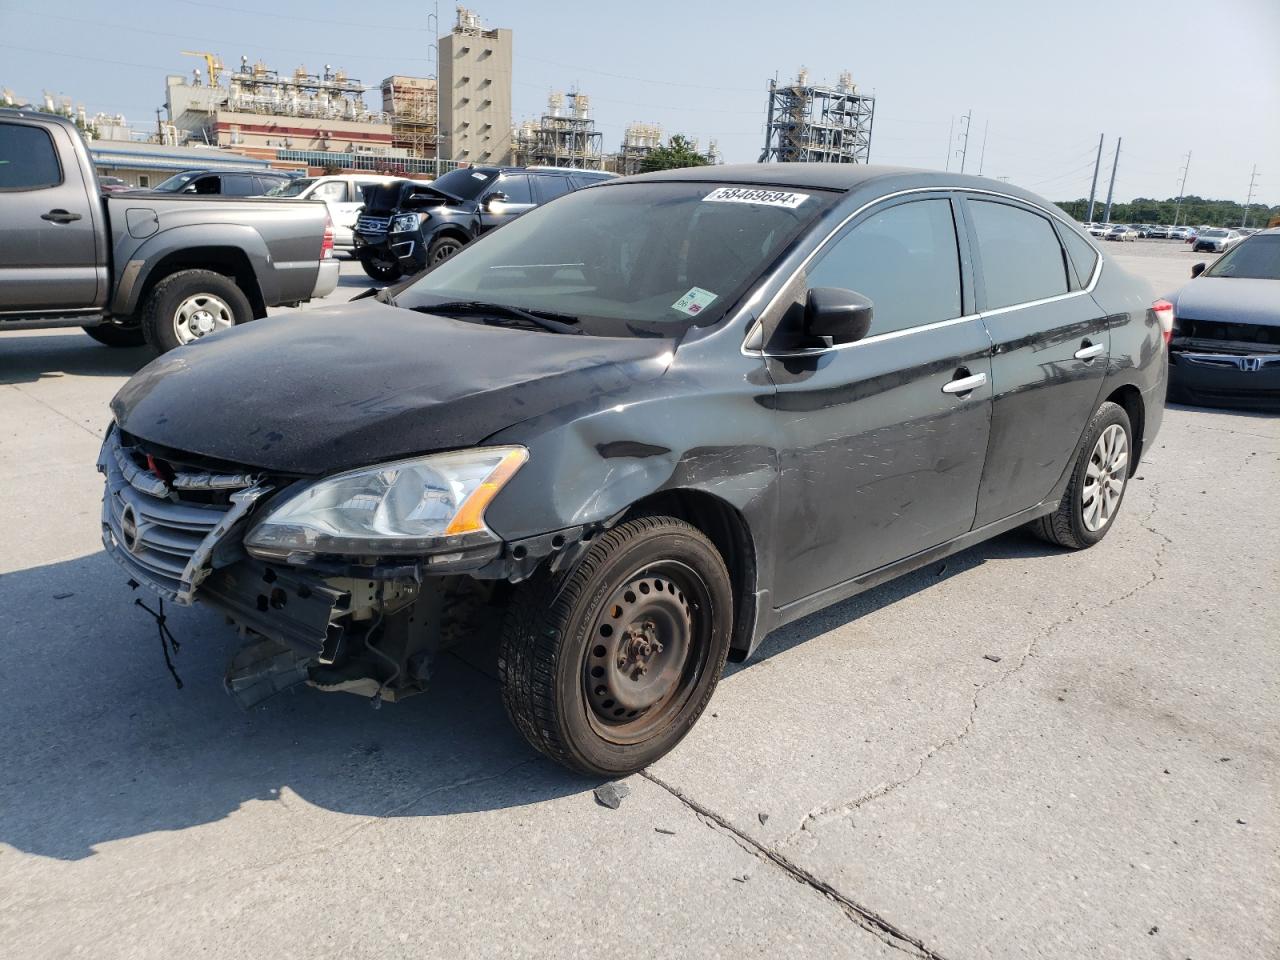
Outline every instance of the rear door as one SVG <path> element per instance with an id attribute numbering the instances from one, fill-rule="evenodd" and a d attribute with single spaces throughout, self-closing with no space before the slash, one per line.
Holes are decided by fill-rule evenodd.
<path id="1" fill-rule="evenodd" d="M 221 195 L 244 197 L 259 195 L 264 192 L 257 177 L 246 174 L 222 174 Z"/>
<path id="2" fill-rule="evenodd" d="M 810 350 L 780 349 L 774 336 L 765 347 L 766 364 L 777 389 L 778 433 L 788 439 L 782 454 L 775 593 L 780 606 L 952 539 L 971 529 L 988 438 L 990 414 L 990 340 L 970 306 L 972 295 L 966 276 L 967 249 L 957 233 L 953 201 L 943 193 L 881 203 L 862 215 L 820 251 L 779 328 L 781 335 L 801 321 L 806 290 L 821 286 L 855 290 L 874 301 L 874 317 L 867 337 L 851 344 Z"/>
<path id="3" fill-rule="evenodd" d="M 1092 247 L 1063 227 L 1063 236 L 1047 214 L 1019 201 L 970 193 L 964 203 L 971 234 L 979 311 L 992 341 L 993 406 L 990 443 L 978 499 L 976 525 L 981 526 L 1034 506 L 1049 496 L 1074 457 L 1075 447 L 1097 406 L 1109 355 L 1110 341 L 1107 317 L 1088 292 L 1098 260 Z M 1065 236 L 1073 254 L 1063 247 Z M 1087 266 L 1089 276 L 1079 276 Z"/>
<path id="4" fill-rule="evenodd" d="M 99 274 L 94 212 L 89 205 L 101 203 L 96 186 L 84 184 L 79 164 L 73 162 L 75 146 L 64 129 L 16 119 L 0 119 L 0 308 L 1 312 L 68 310 L 93 307 L 98 301 Z"/>
<path id="5" fill-rule="evenodd" d="M 563 174 L 539 173 L 530 175 L 535 188 L 537 202 L 541 204 L 547 203 L 571 191 L 575 188 L 569 177 Z"/>

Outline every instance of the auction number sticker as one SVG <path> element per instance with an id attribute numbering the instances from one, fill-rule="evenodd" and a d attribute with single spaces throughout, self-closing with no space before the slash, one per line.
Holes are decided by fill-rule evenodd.
<path id="1" fill-rule="evenodd" d="M 703 198 L 703 202 L 718 202 L 745 203 L 781 207 L 789 209 L 796 209 L 809 198 L 810 194 L 788 192 L 754 188 L 725 187 L 717 189 Z"/>
<path id="2" fill-rule="evenodd" d="M 693 287 L 672 305 L 672 308 L 689 316 L 695 316 L 716 300 L 718 295 L 698 287 Z"/>

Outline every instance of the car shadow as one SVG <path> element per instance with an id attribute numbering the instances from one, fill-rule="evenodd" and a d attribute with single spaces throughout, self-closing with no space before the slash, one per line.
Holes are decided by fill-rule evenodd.
<path id="1" fill-rule="evenodd" d="M 20 335 L 6 336 L 0 327 L 0 384 L 11 385 L 70 375 L 77 376 L 128 377 L 155 358 L 156 354 L 149 347 L 123 348 L 109 347 L 98 343 L 79 330 L 48 335 Z"/>
<path id="2" fill-rule="evenodd" d="M 246 712 L 224 693 L 220 682 L 225 664 L 240 642 L 222 620 L 206 608 L 166 608 L 169 625 L 181 646 L 173 661 L 185 685 L 179 691 L 165 668 L 156 623 L 134 600 L 156 607 L 156 597 L 144 589 L 132 593 L 121 570 L 101 551 L 88 556 L 0 575 L 0 609 L 6 610 L 5 665 L 0 674 L 0 721 L 8 747 L 0 772 L 0 841 L 28 853 L 70 861 L 92 856 L 102 843 L 159 831 L 176 831 L 217 821 L 254 802 L 299 803 L 360 817 L 433 816 L 516 807 L 591 790 L 601 782 L 571 774 L 534 753 L 511 727 L 502 705 L 489 641 L 481 642 L 465 656 L 441 656 L 426 695 L 374 709 L 365 698 L 295 687 Z M 750 663 L 729 666 L 726 682 L 753 664 L 984 562 L 1055 552 L 1013 533 L 822 611 L 774 633 Z"/>

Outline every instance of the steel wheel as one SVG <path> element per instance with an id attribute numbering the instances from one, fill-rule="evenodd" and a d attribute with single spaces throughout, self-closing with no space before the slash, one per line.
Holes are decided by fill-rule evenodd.
<path id="1" fill-rule="evenodd" d="M 708 587 L 690 567 L 675 561 L 660 561 L 630 575 L 603 606 L 595 621 L 592 644 L 585 655 L 583 666 L 584 695 L 592 727 L 601 737 L 616 743 L 635 743 L 648 737 L 680 711 L 703 673 L 710 648 L 706 611 L 710 609 Z"/>
<path id="2" fill-rule="evenodd" d="M 215 332 L 235 325 L 235 317 L 230 306 L 217 296 L 206 293 L 197 293 L 186 298 L 179 305 L 173 317 L 174 332 L 180 344 L 187 344 Z"/>
<path id="3" fill-rule="evenodd" d="M 1112 424 L 1101 433 L 1092 451 L 1081 490 L 1084 526 L 1091 532 L 1097 532 L 1108 524 L 1118 507 L 1127 477 L 1129 457 L 1126 431 L 1118 424 Z"/>

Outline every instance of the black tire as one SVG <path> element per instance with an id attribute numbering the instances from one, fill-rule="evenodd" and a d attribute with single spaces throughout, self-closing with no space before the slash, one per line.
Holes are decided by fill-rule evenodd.
<path id="1" fill-rule="evenodd" d="M 683 520 L 662 516 L 631 519 L 600 536 L 568 577 L 540 575 L 518 588 L 509 605 L 503 627 L 498 664 L 505 706 L 512 722 L 534 748 L 572 770 L 595 776 L 614 777 L 638 771 L 669 752 L 686 734 L 704 710 L 720 677 L 729 647 L 732 627 L 732 591 L 725 562 L 705 535 Z M 624 711 L 607 698 L 617 684 L 620 697 L 656 697 L 652 705 Z"/>
<path id="2" fill-rule="evenodd" d="M 115 348 L 125 348 L 142 346 L 146 342 L 143 330 L 140 324 L 136 324 L 129 326 L 123 326 L 110 323 L 105 323 L 100 325 L 83 327 L 84 332 L 99 343 Z"/>
<path id="3" fill-rule="evenodd" d="M 177 331 L 176 315 L 180 306 L 190 298 L 205 295 L 217 298 L 230 309 L 233 326 L 253 320 L 253 311 L 248 299 L 232 278 L 211 271 L 194 269 L 179 271 L 161 280 L 150 292 L 141 310 L 141 327 L 147 343 L 161 354 L 184 344 Z"/>
<path id="4" fill-rule="evenodd" d="M 427 265 L 428 269 L 451 257 L 461 250 L 465 243 L 457 237 L 446 235 L 433 240 L 428 248 L 427 257 Z"/>
<path id="5" fill-rule="evenodd" d="M 1073 549 L 1087 548 L 1101 541 L 1109 530 L 1118 514 L 1135 463 L 1132 430 L 1127 412 L 1118 404 L 1108 401 L 1102 404 L 1091 420 L 1079 446 L 1072 474 L 1058 509 L 1054 512 L 1031 523 L 1029 528 L 1040 537 L 1054 544 Z M 1086 475 L 1094 458 L 1099 439 L 1108 428 L 1117 425 L 1123 430 L 1127 457 L 1118 496 L 1110 513 L 1100 525 L 1092 530 L 1086 520 Z"/>
<path id="6" fill-rule="evenodd" d="M 362 268 L 370 278 L 383 283 L 392 283 L 402 278 L 403 272 L 398 262 L 388 256 L 361 252 L 359 258 Z"/>

